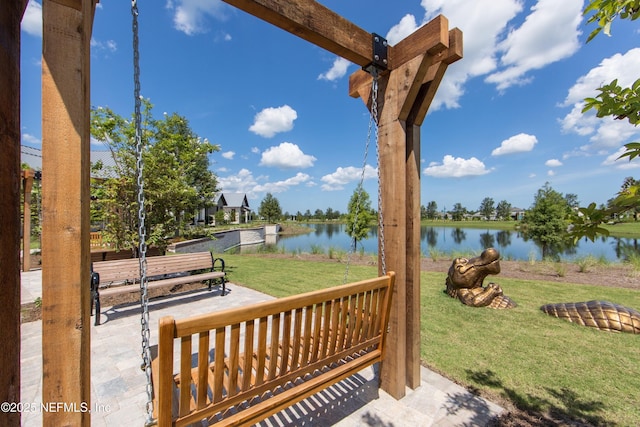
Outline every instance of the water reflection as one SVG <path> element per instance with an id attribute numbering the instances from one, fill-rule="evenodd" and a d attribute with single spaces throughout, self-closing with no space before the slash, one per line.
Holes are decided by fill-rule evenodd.
<path id="1" fill-rule="evenodd" d="M 496 232 L 496 240 L 498 244 L 502 247 L 506 247 L 510 245 L 511 245 L 511 233 L 512 232 L 508 231 L 501 230 Z"/>
<path id="2" fill-rule="evenodd" d="M 480 234 L 480 246 L 484 249 L 488 248 L 496 246 L 495 245 L 495 238 L 494 234 L 489 232 L 485 232 L 485 233 Z"/>
<path id="3" fill-rule="evenodd" d="M 542 245 L 527 239 L 518 230 L 492 230 L 457 227 L 440 227 L 422 226 L 420 233 L 422 254 L 428 254 L 430 248 L 436 248 L 440 251 L 451 254 L 455 252 L 478 254 L 487 247 L 496 247 L 504 258 L 517 260 L 542 259 L 543 255 L 547 257 L 567 259 L 583 257 L 588 255 L 613 261 L 621 261 L 633 256 L 640 256 L 640 245 L 637 239 L 629 239 L 606 237 L 599 238 L 594 242 L 585 239 L 580 241 L 575 245 Z M 345 230 L 345 224 L 328 223 L 308 225 L 314 230 L 310 233 L 297 236 L 283 236 L 278 238 L 278 246 L 288 252 L 310 252 L 312 246 L 323 248 L 326 253 L 330 248 L 346 251 L 351 249 L 351 240 Z M 377 227 L 372 227 L 368 237 L 357 243 L 368 253 L 377 253 Z"/>
<path id="4" fill-rule="evenodd" d="M 466 241 L 466 233 L 463 229 L 459 228 L 456 228 L 451 231 L 451 236 L 456 244 L 461 244 L 465 239 Z"/>

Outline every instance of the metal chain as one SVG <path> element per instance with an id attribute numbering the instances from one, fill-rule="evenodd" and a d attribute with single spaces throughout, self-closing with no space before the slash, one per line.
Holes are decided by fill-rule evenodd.
<path id="1" fill-rule="evenodd" d="M 380 153 L 379 135 L 378 130 L 379 129 L 378 96 L 378 80 L 376 75 L 373 82 L 372 93 L 372 101 L 371 116 L 375 121 L 375 139 L 377 159 L 378 196 L 378 224 L 379 244 L 381 271 L 384 276 L 387 272 L 386 265 L 385 248 L 384 225 L 382 187 Z"/>
<path id="2" fill-rule="evenodd" d="M 359 215 L 360 205 L 363 189 L 363 184 L 365 177 L 367 161 L 371 138 L 372 130 L 375 134 L 375 144 L 378 145 L 378 133 L 377 124 L 378 126 L 377 109 L 378 81 L 378 76 L 377 72 L 374 68 L 371 72 L 373 77 L 372 90 L 372 106 L 369 120 L 368 131 L 366 140 L 360 180 L 357 188 L 360 190 L 357 195 L 353 224 L 352 229 L 352 234 L 355 234 L 355 232 Z M 351 245 L 351 249 L 347 254 L 347 259 L 345 271 L 343 278 L 343 284 L 347 283 L 350 268 L 351 254 L 355 254 L 356 250 L 356 242 L 354 238 Z M 378 196 L 380 200 L 380 190 L 378 190 Z M 379 178 L 379 171 L 378 173 L 378 180 Z"/>
<path id="3" fill-rule="evenodd" d="M 134 81 L 134 94 L 135 110 L 134 115 L 135 127 L 137 185 L 139 255 L 141 316 L 142 363 L 141 369 L 145 371 L 147 400 L 146 405 L 147 419 L 145 425 L 149 426 L 155 424 L 153 417 L 153 393 L 151 375 L 150 331 L 149 322 L 147 265 L 146 256 L 147 249 L 146 242 L 146 221 L 143 172 L 144 168 L 143 155 L 144 146 L 142 136 L 141 97 L 139 56 L 138 13 L 137 0 L 132 0 L 131 10 L 132 14 L 133 49 Z"/>

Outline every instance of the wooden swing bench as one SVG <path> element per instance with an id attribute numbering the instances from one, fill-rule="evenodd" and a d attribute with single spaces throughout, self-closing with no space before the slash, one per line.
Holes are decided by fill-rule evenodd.
<path id="1" fill-rule="evenodd" d="M 226 292 L 226 277 L 224 260 L 220 258 L 214 258 L 211 252 L 192 253 L 156 256 L 146 258 L 147 264 L 146 272 L 149 279 L 147 289 L 152 289 L 201 282 L 206 282 L 210 291 L 214 282 L 219 282 L 222 287 L 221 295 L 224 296 Z M 100 297 L 110 296 L 140 291 L 139 258 L 118 260 L 96 262 L 92 264 L 91 287 L 92 296 L 91 309 L 92 315 L 94 303 L 96 309 L 95 326 L 100 325 Z M 105 283 L 108 287 L 99 287 Z"/>
<path id="2" fill-rule="evenodd" d="M 158 353 L 152 362 L 152 377 L 154 393 L 154 416 L 160 427 L 188 425 L 206 420 L 209 424 L 232 425 L 252 425 L 338 382 L 383 359 L 395 274 L 391 272 L 384 276 L 340 286 L 189 318 L 177 320 L 170 316 L 160 319 Z"/>

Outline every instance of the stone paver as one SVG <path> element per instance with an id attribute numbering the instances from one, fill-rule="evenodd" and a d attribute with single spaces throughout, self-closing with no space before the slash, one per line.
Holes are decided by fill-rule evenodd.
<path id="1" fill-rule="evenodd" d="M 407 390 L 407 396 L 398 401 L 377 387 L 378 380 L 373 368 L 369 368 L 261 422 L 259 426 L 297 426 L 301 425 L 353 427 L 366 425 L 387 426 L 483 426 L 493 416 L 502 412 L 502 408 L 467 392 L 464 388 L 425 368 L 421 369 L 422 383 L 416 390 Z M 101 326 L 92 326 L 91 345 L 91 400 L 93 426 L 108 426 L 143 425 L 145 421 L 146 377 L 140 368 L 141 355 L 140 307 L 136 304 L 102 308 Z M 167 315 L 182 318 L 228 308 L 243 306 L 272 298 L 261 293 L 229 283 L 230 293 L 224 297 L 219 297 L 219 291 L 200 290 L 165 298 L 153 299 L 150 304 L 151 346 L 157 345 L 157 325 L 160 318 Z M 41 321 L 22 324 L 21 357 L 22 401 L 40 404 L 42 390 Z M 22 274 L 23 302 L 32 302 L 41 295 L 41 276 L 39 270 Z M 42 414 L 37 411 L 22 414 L 22 426 L 42 426 Z"/>

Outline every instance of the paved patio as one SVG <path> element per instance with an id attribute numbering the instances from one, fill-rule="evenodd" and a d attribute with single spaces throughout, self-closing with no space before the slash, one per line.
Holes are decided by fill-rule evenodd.
<path id="1" fill-rule="evenodd" d="M 377 387 L 377 378 L 373 368 L 369 368 L 273 416 L 258 425 L 265 426 L 388 426 L 485 426 L 489 419 L 503 411 L 498 405 L 473 395 L 449 380 L 423 367 L 421 371 L 421 386 L 414 390 L 407 390 L 407 395 L 402 400 L 395 400 Z M 139 307 L 136 303 L 102 308 L 101 326 L 92 326 L 91 347 L 91 398 L 93 426 L 142 426 L 145 420 L 146 378 L 141 369 L 141 348 Z M 162 316 L 170 315 L 179 318 L 253 303 L 273 298 L 264 294 L 228 283 L 229 294 L 222 299 L 217 291 L 209 292 L 205 289 L 166 298 L 157 298 L 150 302 L 151 345 L 157 345 L 157 323 Z M 21 356 L 22 402 L 40 404 L 42 387 L 41 321 L 22 324 Z M 41 295 L 41 271 L 22 272 L 22 302 L 32 302 Z M 42 413 L 34 412 L 22 414 L 22 426 L 42 426 Z"/>

